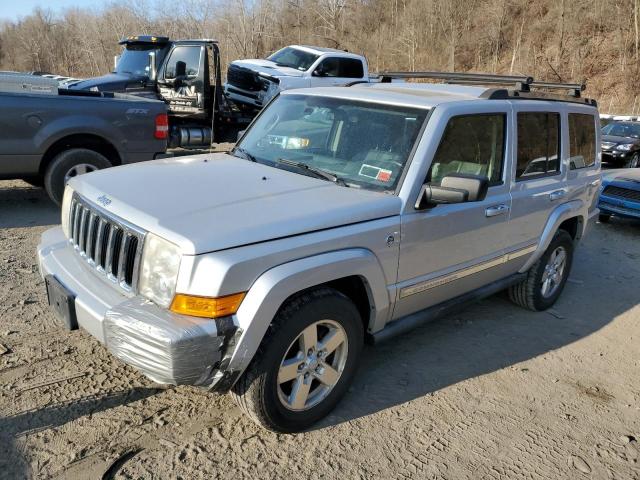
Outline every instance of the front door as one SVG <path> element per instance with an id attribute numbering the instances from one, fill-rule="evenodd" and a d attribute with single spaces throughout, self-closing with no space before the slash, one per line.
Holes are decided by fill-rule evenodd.
<path id="1" fill-rule="evenodd" d="M 169 53 L 162 72 L 158 81 L 160 96 L 169 104 L 169 112 L 174 115 L 186 115 L 191 116 L 205 114 L 205 90 L 204 80 L 208 63 L 205 48 L 201 45 L 186 45 L 178 44 Z"/>
<path id="2" fill-rule="evenodd" d="M 455 204 L 442 204 L 403 215 L 398 278 L 397 301 L 393 317 L 398 318 L 470 291 L 505 276 L 504 271 L 504 250 L 511 203 L 507 173 L 511 149 L 507 148 L 510 138 L 508 134 L 509 111 L 495 106 L 492 113 L 466 113 L 452 116 L 447 120 L 440 142 L 425 179 L 427 183 L 438 184 L 444 176 L 453 173 L 487 176 L 490 185 L 485 200 Z"/>

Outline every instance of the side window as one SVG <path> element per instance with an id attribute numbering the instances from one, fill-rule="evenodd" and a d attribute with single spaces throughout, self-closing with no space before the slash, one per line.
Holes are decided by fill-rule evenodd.
<path id="1" fill-rule="evenodd" d="M 520 112 L 517 116 L 518 142 L 517 155 L 516 180 L 524 180 L 533 177 L 556 173 L 560 171 L 559 153 L 560 137 L 560 117 L 558 113 L 540 112 Z"/>
<path id="2" fill-rule="evenodd" d="M 444 176 L 454 173 L 482 175 L 488 177 L 490 186 L 501 184 L 504 159 L 504 152 L 506 121 L 506 114 L 487 114 L 456 116 L 451 118 L 446 127 L 432 163 L 428 176 L 428 182 L 438 185 Z"/>
<path id="3" fill-rule="evenodd" d="M 364 75 L 364 71 L 362 61 L 357 59 L 349 58 L 341 58 L 339 61 L 340 65 L 339 76 L 345 78 L 362 78 Z"/>
<path id="4" fill-rule="evenodd" d="M 354 78 L 362 78 L 364 74 L 363 64 L 360 60 L 349 58 L 330 57 L 323 60 L 318 66 L 315 71 L 318 76 L 327 77 Z"/>
<path id="5" fill-rule="evenodd" d="M 202 48 L 198 46 L 179 46 L 173 49 L 167 62 L 164 78 L 167 79 L 174 79 L 178 77 L 196 77 L 199 72 L 201 52 Z"/>
<path id="6" fill-rule="evenodd" d="M 315 72 L 318 76 L 325 77 L 339 77 L 339 58 L 331 58 L 331 57 L 323 60 L 316 68 Z"/>
<path id="7" fill-rule="evenodd" d="M 570 169 L 576 169 L 590 167 L 595 164 L 596 156 L 596 143 L 595 120 L 593 115 L 585 114 L 569 113 L 568 118 L 569 127 L 570 159 Z"/>

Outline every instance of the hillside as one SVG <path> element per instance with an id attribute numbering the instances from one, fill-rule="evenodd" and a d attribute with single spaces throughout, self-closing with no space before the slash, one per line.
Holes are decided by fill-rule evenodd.
<path id="1" fill-rule="evenodd" d="M 46 71 L 77 77 L 98 75 L 110 71 L 120 38 L 131 34 L 152 33 L 184 38 L 205 37 L 219 39 L 224 63 L 239 58 L 261 57 L 284 45 L 298 43 L 336 47 L 366 54 L 372 70 L 446 70 L 529 74 L 543 81 L 588 81 L 587 95 L 598 99 L 603 113 L 640 113 L 637 82 L 640 50 L 638 24 L 639 0 L 543 0 L 536 2 L 520 0 L 190 0 L 179 3 L 163 0 L 149 0 L 139 2 L 116 2 L 98 11 L 70 9 L 58 14 L 39 9 L 17 22 L 0 25 L 0 69 Z"/>

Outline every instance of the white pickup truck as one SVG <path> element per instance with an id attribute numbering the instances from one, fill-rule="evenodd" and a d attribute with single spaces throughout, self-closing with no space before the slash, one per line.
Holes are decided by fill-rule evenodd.
<path id="1" fill-rule="evenodd" d="M 251 107 L 260 109 L 272 98 L 281 91 L 296 88 L 338 86 L 358 82 L 369 83 L 369 77 L 367 61 L 363 56 L 335 49 L 318 47 L 293 45 L 282 48 L 265 59 L 250 59 L 234 61 L 230 64 L 227 74 L 227 81 L 224 87 L 226 95 L 232 100 Z"/>

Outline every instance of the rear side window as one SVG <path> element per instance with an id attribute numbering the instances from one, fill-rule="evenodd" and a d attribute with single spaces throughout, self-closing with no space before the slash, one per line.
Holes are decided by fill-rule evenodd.
<path id="1" fill-rule="evenodd" d="M 554 174 L 560 171 L 559 153 L 560 137 L 560 117 L 558 113 L 542 112 L 520 112 L 517 116 L 518 143 L 517 154 L 516 180 L 524 180 L 550 174 Z"/>
<path id="2" fill-rule="evenodd" d="M 595 120 L 593 115 L 587 114 L 569 113 L 568 117 L 569 129 L 570 157 L 570 169 L 576 169 L 590 167 L 595 164 L 596 156 L 596 143 Z"/>
<path id="3" fill-rule="evenodd" d="M 362 78 L 364 74 L 363 66 L 361 61 L 357 59 L 333 57 L 329 57 L 322 61 L 316 70 L 321 76 L 328 77 L 355 78 Z"/>
<path id="4" fill-rule="evenodd" d="M 428 181 L 433 184 L 439 184 L 444 176 L 457 173 L 487 176 L 490 185 L 496 185 L 502 183 L 506 114 L 480 114 L 478 115 L 465 115 L 452 117 L 447 124 L 430 169 Z"/>

